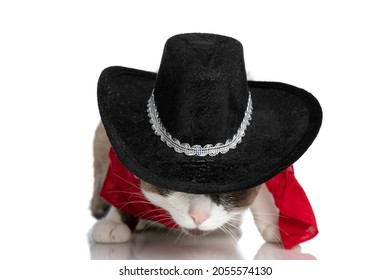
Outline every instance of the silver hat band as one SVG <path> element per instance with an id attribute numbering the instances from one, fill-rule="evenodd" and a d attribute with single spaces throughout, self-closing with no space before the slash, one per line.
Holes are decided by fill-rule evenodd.
<path id="1" fill-rule="evenodd" d="M 172 137 L 170 133 L 166 129 L 163 125 L 160 119 L 155 102 L 154 98 L 154 94 L 152 93 L 149 99 L 147 107 L 148 107 L 147 112 L 155 134 L 160 137 L 161 141 L 165 142 L 167 146 L 174 149 L 178 153 L 183 153 L 188 156 L 215 156 L 219 154 L 219 153 L 224 154 L 230 150 L 236 148 L 237 144 L 241 143 L 242 139 L 245 135 L 245 131 L 250 123 L 252 111 L 252 103 L 251 94 L 249 91 L 247 106 L 244 117 L 239 128 L 236 133 L 232 138 L 227 140 L 224 144 L 222 143 L 218 143 L 214 145 L 210 144 L 206 144 L 203 148 L 201 145 L 195 145 L 191 146 L 187 143 L 182 143 L 177 139 Z"/>

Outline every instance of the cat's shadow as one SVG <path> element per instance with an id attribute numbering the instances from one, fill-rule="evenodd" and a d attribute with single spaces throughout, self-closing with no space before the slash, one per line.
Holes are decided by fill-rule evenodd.
<path id="1" fill-rule="evenodd" d="M 245 259 L 244 255 L 238 243 L 225 238 L 217 239 L 188 239 L 150 233 L 134 234 L 130 242 L 118 244 L 103 244 L 90 242 L 90 251 L 91 259 L 98 260 L 131 260 L 176 260 L 234 260 Z M 257 252 L 251 259 L 264 260 L 314 260 L 316 259 L 312 254 L 301 253 L 301 247 L 298 246 L 290 250 L 285 250 L 279 245 L 268 243 L 259 244 L 259 248 Z"/>

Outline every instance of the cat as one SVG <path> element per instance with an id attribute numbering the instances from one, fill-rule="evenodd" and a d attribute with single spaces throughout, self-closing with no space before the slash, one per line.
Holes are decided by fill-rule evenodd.
<path id="1" fill-rule="evenodd" d="M 174 221 L 180 226 L 181 233 L 198 238 L 212 236 L 220 237 L 224 235 L 235 240 L 239 238 L 239 229 L 244 211 L 250 209 L 253 215 L 255 224 L 266 242 L 281 243 L 278 224 L 279 212 L 274 202 L 271 194 L 264 183 L 249 189 L 241 191 L 210 195 L 185 193 L 164 189 L 149 183 L 141 179 L 140 184 L 141 190 L 145 197 L 153 204 L 166 210 Z M 142 232 L 144 228 L 149 228 L 151 224 L 145 221 L 140 221 L 116 208 L 107 204 L 99 195 L 109 164 L 108 154 L 111 146 L 102 123 L 100 121 L 95 133 L 93 148 L 94 162 L 94 185 L 90 208 L 93 216 L 98 219 L 91 231 L 91 238 L 93 242 L 102 243 L 120 243 L 129 241 L 133 232 Z"/>

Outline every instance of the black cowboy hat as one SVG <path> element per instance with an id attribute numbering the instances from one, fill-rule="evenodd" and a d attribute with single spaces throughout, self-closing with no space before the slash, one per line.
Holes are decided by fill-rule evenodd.
<path id="1" fill-rule="evenodd" d="M 127 169 L 140 178 L 157 186 L 181 192 L 209 194 L 242 190 L 261 184 L 285 169 L 301 157 L 314 140 L 320 128 L 322 120 L 322 110 L 316 98 L 305 90 L 284 83 L 247 81 L 241 42 L 229 37 L 210 34 L 191 33 L 173 36 L 166 42 L 159 71 L 155 73 L 122 67 L 109 67 L 102 72 L 98 84 L 98 101 L 101 118 L 112 146 L 119 159 Z"/>

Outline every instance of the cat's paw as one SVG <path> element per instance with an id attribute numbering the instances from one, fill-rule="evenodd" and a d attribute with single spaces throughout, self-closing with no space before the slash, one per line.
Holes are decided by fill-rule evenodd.
<path id="1" fill-rule="evenodd" d="M 260 228 L 260 232 L 265 241 L 272 243 L 281 243 L 281 239 L 280 235 L 279 228 L 277 225 L 273 224 L 268 224 L 270 225 L 263 226 Z"/>
<path id="2" fill-rule="evenodd" d="M 94 242 L 101 243 L 121 243 L 129 241 L 131 236 L 131 231 L 126 224 L 106 219 L 102 219 L 95 223 L 91 231 L 91 238 Z"/>

